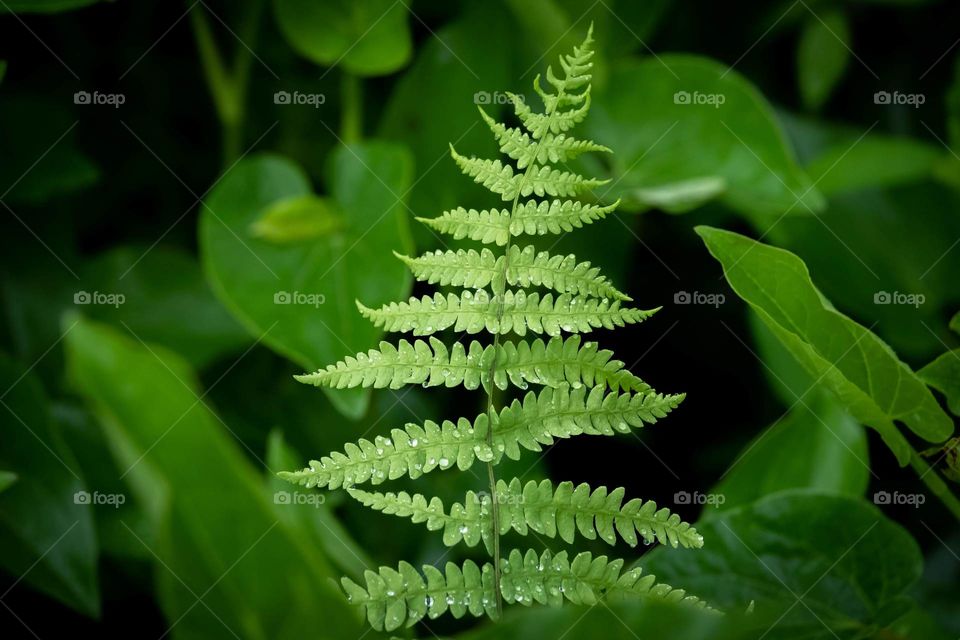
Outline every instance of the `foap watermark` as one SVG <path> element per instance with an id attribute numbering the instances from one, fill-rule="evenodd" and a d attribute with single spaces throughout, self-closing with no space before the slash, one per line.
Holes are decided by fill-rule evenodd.
<path id="1" fill-rule="evenodd" d="M 73 300 L 75 305 L 105 305 L 117 308 L 125 303 L 125 295 L 121 293 L 108 293 L 96 291 L 91 292 L 83 291 L 78 291 L 74 293 Z"/>
<path id="2" fill-rule="evenodd" d="M 886 91 L 878 91 L 874 93 L 874 103 L 878 105 L 906 105 L 918 108 L 926 102 L 925 94 L 919 93 L 904 93 L 897 91 L 890 92 Z"/>
<path id="3" fill-rule="evenodd" d="M 126 496 L 122 493 L 102 493 L 98 491 L 90 492 L 80 490 L 76 492 L 73 497 L 74 504 L 81 505 L 106 506 L 110 506 L 116 509 L 126 503 Z"/>
<path id="4" fill-rule="evenodd" d="M 674 503 L 678 505 L 704 505 L 718 507 L 722 505 L 726 502 L 726 498 L 724 494 L 716 493 L 703 493 L 696 491 L 692 492 L 682 491 L 674 493 Z"/>
<path id="5" fill-rule="evenodd" d="M 687 92 L 689 91 L 676 91 L 673 96 L 673 103 L 679 105 L 706 105 L 718 108 L 726 102 L 726 96 L 722 93 L 703 93 L 699 91 Z"/>
<path id="6" fill-rule="evenodd" d="M 317 493 L 293 491 L 294 492 L 282 491 L 276 491 L 273 496 L 273 502 L 277 505 L 303 505 L 318 508 L 326 502 L 326 495 Z"/>
<path id="7" fill-rule="evenodd" d="M 304 105 L 318 108 L 325 103 L 326 99 L 324 93 L 306 93 L 298 91 L 289 92 L 289 91 L 282 90 L 274 93 L 273 100 L 275 105 Z"/>
<path id="8" fill-rule="evenodd" d="M 680 305 L 704 305 L 713 306 L 716 308 L 725 303 L 725 295 L 721 293 L 710 293 L 679 291 L 674 294 L 674 303 Z"/>
<path id="9" fill-rule="evenodd" d="M 82 90 L 74 93 L 73 98 L 74 105 L 83 105 L 110 106 L 117 109 L 127 101 L 124 93 L 105 93 L 98 91 L 89 92 L 89 91 Z"/>
<path id="10" fill-rule="evenodd" d="M 285 291 L 276 291 L 273 297 L 274 304 L 287 305 L 304 305 L 313 306 L 317 308 L 325 303 L 325 295 L 316 293 L 308 293 L 296 291 L 291 292 Z"/>
<path id="11" fill-rule="evenodd" d="M 525 503 L 525 497 L 523 494 L 496 492 L 495 494 L 498 504 L 517 505 L 521 505 Z M 481 505 L 485 505 L 492 504 L 491 495 L 488 491 L 480 491 L 472 494 L 468 500 Z"/>
<path id="12" fill-rule="evenodd" d="M 473 99 L 475 104 L 479 105 L 496 104 L 494 105 L 513 104 L 515 100 L 522 103 L 526 103 L 525 96 L 518 94 L 510 94 L 498 91 L 491 92 L 483 91 L 479 91 L 474 94 Z"/>
<path id="13" fill-rule="evenodd" d="M 927 497 L 922 493 L 903 493 L 896 491 L 892 492 L 884 491 L 876 491 L 873 496 L 873 502 L 877 505 L 905 505 L 917 508 L 925 503 Z"/>
<path id="14" fill-rule="evenodd" d="M 874 304 L 881 305 L 908 305 L 917 308 L 925 303 L 925 295 L 918 293 L 905 293 L 896 291 L 892 292 L 883 291 L 879 291 L 874 294 Z"/>

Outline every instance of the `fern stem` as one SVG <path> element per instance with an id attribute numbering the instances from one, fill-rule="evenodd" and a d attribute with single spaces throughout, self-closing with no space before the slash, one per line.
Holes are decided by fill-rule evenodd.
<path id="1" fill-rule="evenodd" d="M 497 615 L 498 619 L 502 616 L 501 565 L 499 506 L 497 491 L 497 482 L 492 460 L 487 463 L 488 477 L 492 511 L 491 518 L 493 550 L 494 581 Z M 510 264 L 510 256 L 513 243 L 512 234 L 508 234 L 507 242 L 504 248 L 504 257 L 502 268 L 492 281 L 493 293 L 500 299 L 497 308 L 497 324 L 502 320 L 505 306 L 504 296 Z M 494 383 L 498 358 L 494 357 L 490 367 L 487 388 L 488 400 L 487 411 L 492 423 L 486 434 L 488 446 L 493 447 L 493 430 L 495 426 L 495 405 L 494 396 L 496 387 Z M 533 154 L 533 160 L 527 165 L 512 203 L 509 216 L 507 220 L 508 224 L 515 216 L 520 196 L 524 186 L 536 165 L 535 160 L 546 131 L 541 130 L 536 138 L 537 146 Z M 557 99 L 553 103 L 545 105 L 545 122 L 554 111 L 564 95 L 561 89 L 557 95 Z M 501 334 L 497 332 L 494 337 L 493 347 L 495 354 L 499 347 Z"/>
<path id="2" fill-rule="evenodd" d="M 918 474 L 921 480 L 929 489 L 947 508 L 952 513 L 954 517 L 960 520 L 960 502 L 940 476 L 917 451 L 911 448 L 910 457 L 910 465 Z"/>

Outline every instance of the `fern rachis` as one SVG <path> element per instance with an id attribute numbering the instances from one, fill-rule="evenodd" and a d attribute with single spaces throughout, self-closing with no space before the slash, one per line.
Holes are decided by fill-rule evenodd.
<path id="1" fill-rule="evenodd" d="M 608 148 L 570 135 L 589 110 L 593 27 L 583 44 L 559 60 L 563 78 L 548 67 L 546 77 L 553 94 L 536 79 L 533 86 L 546 107 L 540 114 L 514 96 L 514 110 L 523 128 L 506 127 L 479 109 L 508 161 L 464 157 L 451 146 L 451 156 L 464 173 L 511 205 L 509 209 L 454 209 L 421 221 L 441 233 L 504 248 L 431 252 L 418 257 L 398 256 L 420 281 L 461 290 L 372 308 L 357 304 L 361 314 L 380 327 L 427 338 L 388 343 L 299 378 L 304 383 L 335 388 L 398 388 L 409 384 L 485 389 L 487 410 L 475 418 L 409 424 L 371 440 L 362 439 L 281 477 L 308 487 L 343 489 L 365 506 L 440 530 L 446 546 L 483 544 L 492 562 L 447 563 L 443 570 L 427 565 L 420 572 L 408 563 L 366 572 L 363 586 L 345 578 L 342 582 L 350 601 L 362 606 L 372 627 L 389 631 L 444 614 L 500 617 L 502 604 L 593 604 L 605 597 L 644 597 L 703 604 L 635 569 L 623 571 L 623 561 L 591 555 L 512 550 L 501 554 L 500 535 L 531 532 L 572 543 L 577 535 L 614 544 L 660 543 L 692 549 L 703 545 L 697 530 L 654 502 L 626 498 L 624 490 L 544 481 L 497 480 L 495 469 L 504 456 L 518 460 L 523 450 L 538 451 L 557 440 L 582 435 L 616 435 L 663 419 L 684 397 L 658 393 L 593 342 L 584 342 L 578 334 L 645 321 L 659 309 L 640 310 L 589 262 L 513 244 L 515 237 L 565 233 L 605 217 L 617 207 L 580 203 L 575 196 L 603 183 L 553 166 L 587 152 L 611 152 Z M 358 487 L 453 468 L 468 470 L 476 461 L 487 465 L 488 488 L 446 508 L 438 498 L 406 493 L 368 491 Z M 434 335 L 450 327 L 461 333 L 493 335 L 490 343 L 444 343 Z M 497 407 L 497 391 L 527 390 L 522 398 Z M 511 333 L 522 339 L 529 331 L 547 338 L 507 340 Z"/>

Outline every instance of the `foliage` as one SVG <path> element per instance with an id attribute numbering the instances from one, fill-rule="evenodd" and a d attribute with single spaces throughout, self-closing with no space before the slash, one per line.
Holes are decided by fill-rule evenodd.
<path id="1" fill-rule="evenodd" d="M 524 536 L 529 530 L 572 543 L 575 526 L 584 537 L 616 541 L 615 530 L 629 543 L 661 541 L 696 549 L 704 543 L 695 530 L 665 509 L 634 499 L 622 506 L 624 491 L 562 483 L 554 490 L 550 482 L 495 481 L 494 466 L 505 456 L 518 459 L 521 447 L 535 451 L 557 439 L 581 435 L 610 435 L 657 422 L 681 402 L 683 395 L 663 395 L 633 378 L 617 390 L 628 374 L 593 342 L 578 350 L 579 340 L 558 338 L 561 332 L 575 333 L 639 322 L 655 312 L 619 307 L 625 298 L 587 263 L 515 246 L 508 238 L 501 256 L 489 251 L 436 252 L 412 259 L 400 255 L 418 280 L 464 288 L 464 293 L 428 296 L 371 310 L 358 301 L 360 312 L 380 328 L 429 336 L 448 328 L 465 334 L 492 333 L 493 344 L 447 347 L 437 338 L 388 345 L 301 377 L 300 381 L 328 387 L 401 386 L 405 384 L 483 386 L 489 399 L 487 411 L 472 421 L 412 424 L 373 441 L 359 440 L 297 472 L 283 472 L 280 477 L 308 487 L 347 488 L 350 495 L 372 509 L 426 523 L 428 530 L 442 529 L 444 545 L 484 543 L 493 562 L 447 564 L 444 572 L 425 564 L 422 575 L 409 563 L 366 572 L 364 587 L 345 577 L 342 583 L 350 601 L 363 607 L 372 627 L 389 631 L 444 614 L 500 617 L 501 603 L 594 604 L 606 597 L 643 596 L 673 601 L 700 602 L 633 569 L 622 574 L 623 561 L 582 553 L 569 560 L 565 552 L 501 551 L 500 536 L 512 528 Z M 559 76 L 548 66 L 546 80 L 555 92 L 543 88 L 538 75 L 533 85 L 544 104 L 544 113 L 536 113 L 518 96 L 510 94 L 524 130 L 504 126 L 479 109 L 505 154 L 517 164 L 461 156 L 451 145 L 451 155 L 464 173 L 512 205 L 496 215 L 505 232 L 519 209 L 574 209 L 573 200 L 519 200 L 531 196 L 571 197 L 602 183 L 550 166 L 589 151 L 610 151 L 604 147 L 571 137 L 568 132 L 585 117 L 591 103 L 592 27 L 583 43 L 561 58 Z M 445 513 L 442 501 L 419 494 L 371 493 L 353 487 L 366 481 L 377 484 L 404 476 L 415 478 L 436 469 L 469 469 L 476 460 L 487 462 L 490 486 L 486 496 L 472 492 Z M 546 386 L 498 410 L 493 387 L 505 388 L 507 379 L 524 389 L 531 383 Z M 549 342 L 501 342 L 501 335 L 529 332 L 554 336 Z M 443 214 L 461 226 L 467 221 L 464 208 Z M 528 293 L 523 292 L 534 285 L 552 289 L 560 295 Z M 460 235 L 462 226 L 445 231 Z M 489 210 L 478 215 L 490 219 Z"/>

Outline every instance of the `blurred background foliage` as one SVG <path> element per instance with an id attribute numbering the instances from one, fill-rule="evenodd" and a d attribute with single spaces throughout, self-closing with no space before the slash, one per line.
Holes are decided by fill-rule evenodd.
<path id="1" fill-rule="evenodd" d="M 723 618 L 637 603 L 578 610 L 512 610 L 500 627 L 438 620 L 409 631 L 419 636 L 507 637 L 848 638 L 957 638 L 960 534 L 947 508 L 792 357 L 727 284 L 692 227 L 704 223 L 745 233 L 802 257 L 823 297 L 888 343 L 914 371 L 936 359 L 924 378 L 960 407 L 952 317 L 960 305 L 960 5 L 943 0 L 813 0 L 715 3 L 615 0 L 296 0 L 190 1 L 0 0 L 0 421 L 0 618 L 5 637 L 47 637 L 61 629 L 112 636 L 195 638 L 357 638 L 366 633 L 332 579 L 402 558 L 422 564 L 465 557 L 416 527 L 359 508 L 337 491 L 296 505 L 272 473 L 406 422 L 476 414 L 480 398 L 455 389 L 325 393 L 296 384 L 290 376 L 374 346 L 381 337 L 355 310 L 355 298 L 373 306 L 421 291 L 391 253 L 436 249 L 442 241 L 413 220 L 456 206 L 482 207 L 485 195 L 456 171 L 447 147 L 488 157 L 497 151 L 473 104 L 504 116 L 506 90 L 532 98 L 531 79 L 594 25 L 600 49 L 588 136 L 614 149 L 614 156 L 583 159 L 581 168 L 612 180 L 593 196 L 622 202 L 620 214 L 562 239 L 556 248 L 593 261 L 642 306 L 666 306 L 652 323 L 597 338 L 657 389 L 689 393 L 675 417 L 641 435 L 557 445 L 539 460 L 523 459 L 504 473 L 527 479 L 552 476 L 625 488 L 700 521 L 705 550 L 643 555 L 651 571 L 730 612 Z M 416 481 L 417 491 L 450 500 L 485 483 L 469 474 L 431 474 Z M 926 496 L 922 505 L 874 504 L 877 493 Z M 885 304 L 883 294 L 913 296 L 923 304 Z M 724 497 L 721 505 L 695 503 L 707 495 Z M 683 304 L 711 295 L 719 304 Z"/>

